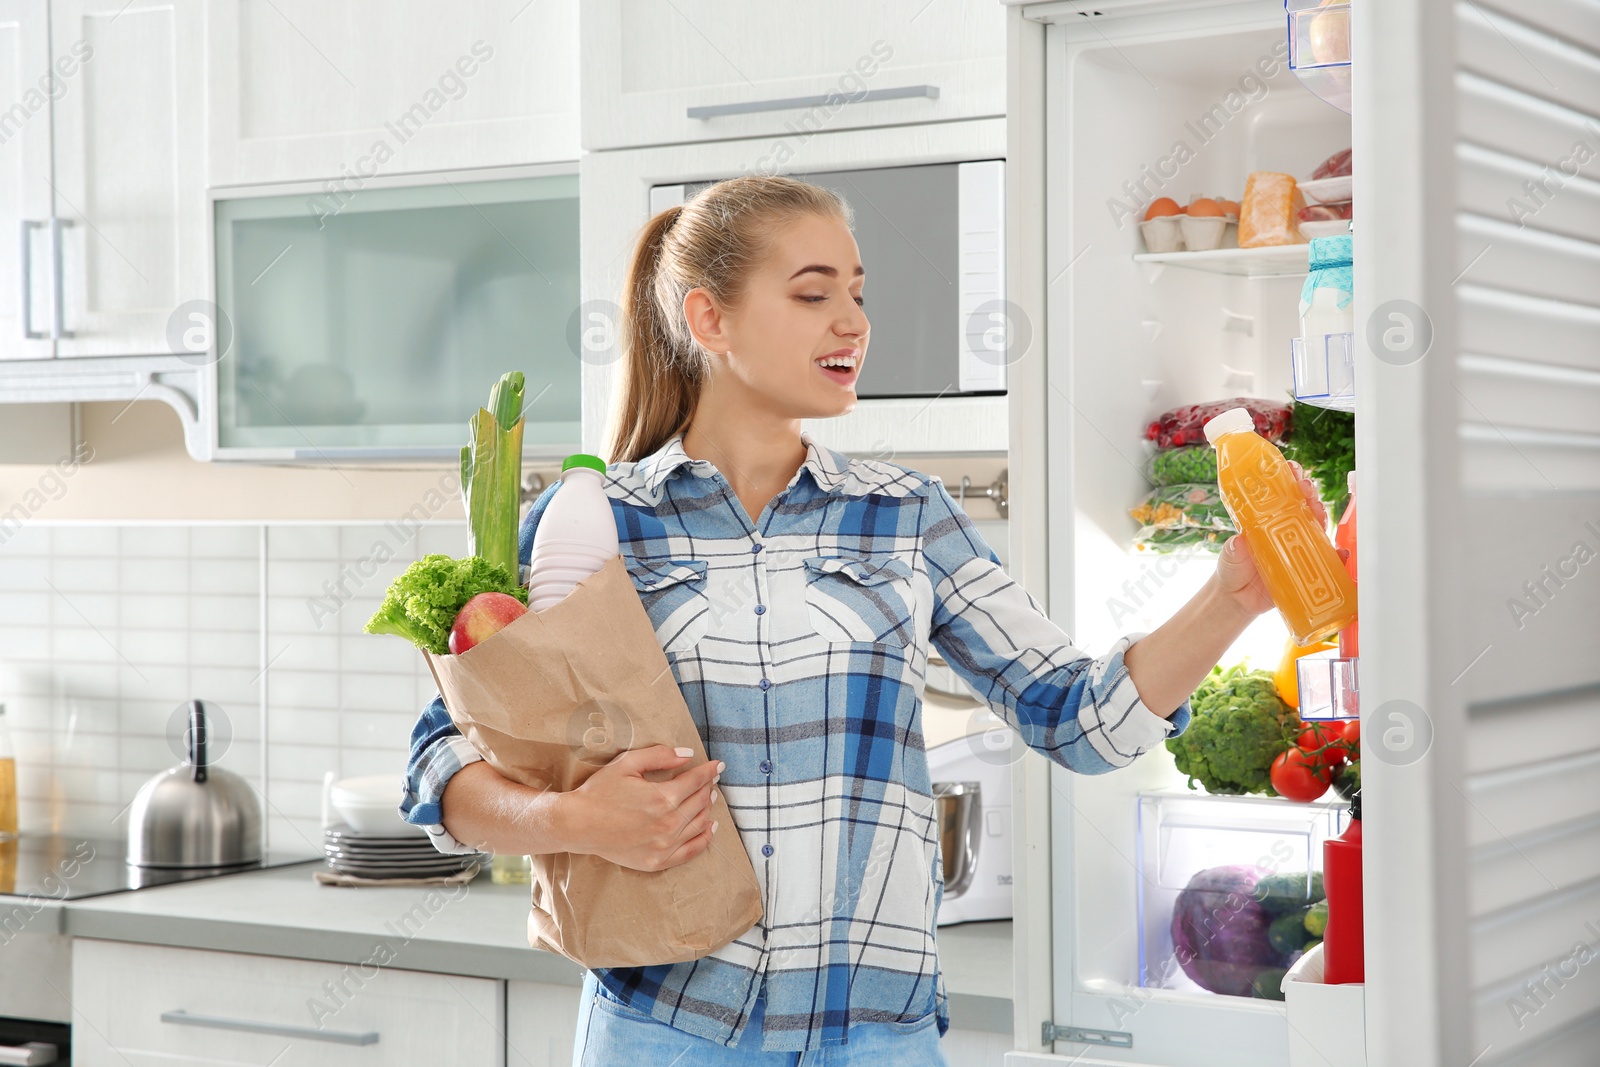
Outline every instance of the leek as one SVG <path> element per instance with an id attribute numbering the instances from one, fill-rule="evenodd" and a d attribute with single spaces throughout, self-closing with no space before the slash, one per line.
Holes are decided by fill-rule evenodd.
<path id="1" fill-rule="evenodd" d="M 488 409 L 481 408 L 469 421 L 469 443 L 460 451 L 462 493 L 469 524 L 469 553 L 503 567 L 520 584 L 518 533 L 521 498 L 521 468 L 524 421 L 522 414 L 525 381 L 522 372 L 508 372 L 492 387 Z"/>

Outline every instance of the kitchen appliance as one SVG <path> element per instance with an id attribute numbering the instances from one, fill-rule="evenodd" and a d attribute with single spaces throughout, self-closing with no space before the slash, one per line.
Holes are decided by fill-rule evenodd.
<path id="1" fill-rule="evenodd" d="M 837 192 L 854 208 L 854 234 L 867 275 L 864 294 L 873 334 L 855 389 L 859 398 L 942 397 L 1006 392 L 1009 343 L 1016 340 L 1006 300 L 1004 243 L 1004 162 L 998 159 L 792 175 Z M 651 215 L 684 201 L 713 183 L 713 179 L 653 186 L 650 197 Z"/>
<path id="2" fill-rule="evenodd" d="M 139 791 L 131 805 L 128 830 L 128 864 L 150 868 L 214 868 L 259 863 L 262 858 L 262 807 L 259 797 L 242 776 L 209 764 L 207 754 L 207 717 L 204 701 L 190 701 L 187 761 L 152 777 Z"/>
<path id="3" fill-rule="evenodd" d="M 578 449 L 581 361 L 575 333 L 580 301 L 577 167 L 575 163 L 497 169 L 490 172 L 378 176 L 345 184 L 320 182 L 212 189 L 214 304 L 194 300 L 172 343 L 205 373 L 201 407 L 210 409 L 208 459 L 337 462 L 348 459 L 456 459 L 461 428 L 509 365 L 539 384 L 525 408 L 525 453 L 544 458 L 560 458 Z"/>
<path id="4" fill-rule="evenodd" d="M 1020 740 L 1014 749 L 1011 728 L 985 707 L 976 704 L 968 713 L 971 732 L 929 748 L 927 756 L 938 812 L 945 881 L 937 922 L 940 926 L 968 921 L 1012 918 L 1011 787 L 1011 761 L 1020 754 Z"/>

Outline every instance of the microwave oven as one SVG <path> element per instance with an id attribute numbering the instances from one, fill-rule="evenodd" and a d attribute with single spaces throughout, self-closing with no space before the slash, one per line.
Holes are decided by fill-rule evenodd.
<path id="1" fill-rule="evenodd" d="M 1000 160 L 974 161 L 793 174 L 797 178 L 833 190 L 853 207 L 855 237 L 866 273 L 865 304 L 872 332 L 855 392 L 862 399 L 1002 394 L 1006 391 L 1007 343 L 1012 325 L 1004 293 L 1004 162 Z M 714 183 L 713 179 L 652 186 L 650 193 L 651 215 L 684 201 Z"/>
<path id="2" fill-rule="evenodd" d="M 520 370 L 527 377 L 524 450 L 528 458 L 557 458 L 579 450 L 582 361 L 568 342 L 569 327 L 580 306 L 578 184 L 575 164 L 558 164 L 466 173 L 353 176 L 334 181 L 213 189 L 211 199 L 214 305 L 190 316 L 209 345 L 189 356 L 205 370 L 203 394 L 211 457 L 221 460 L 320 462 L 456 459 L 470 418 L 488 399 L 491 387 L 505 371 Z"/>

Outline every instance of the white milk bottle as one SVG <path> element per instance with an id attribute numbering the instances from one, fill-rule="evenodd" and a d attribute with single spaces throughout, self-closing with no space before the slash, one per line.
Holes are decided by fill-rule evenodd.
<path id="1" fill-rule="evenodd" d="M 560 485 L 548 504 L 536 529 L 531 555 L 528 604 L 531 611 L 540 611 L 564 599 L 579 582 L 595 573 L 619 553 L 619 541 L 610 501 L 604 490 L 606 463 L 594 455 L 576 454 L 564 460 Z"/>

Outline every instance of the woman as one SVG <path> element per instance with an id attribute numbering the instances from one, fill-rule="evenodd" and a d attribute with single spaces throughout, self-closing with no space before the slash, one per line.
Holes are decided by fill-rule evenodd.
<path id="1" fill-rule="evenodd" d="M 584 984 L 574 1064 L 944 1064 L 937 1042 L 950 1025 L 934 935 L 943 876 L 921 728 L 921 689 L 931 643 L 1034 749 L 1077 772 L 1102 773 L 1125 765 L 1188 724 L 1187 697 L 1248 623 L 1271 606 L 1242 539 L 1233 538 L 1205 588 L 1155 633 L 1124 638 L 1098 660 L 1081 653 L 1016 584 L 939 481 L 890 463 L 848 459 L 802 434 L 800 420 L 848 413 L 870 333 L 849 207 L 831 192 L 787 177 L 753 176 L 723 181 L 649 221 L 629 265 L 624 311 L 625 371 L 606 482 L 629 568 L 706 744 L 709 761 L 657 785 L 641 775 L 686 762 L 665 746 L 626 752 L 568 794 L 540 794 L 498 776 L 458 734 L 436 700 L 416 728 L 405 811 L 447 852 L 473 846 L 510 854 L 585 852 L 650 871 L 691 860 L 719 832 L 740 835 L 763 891 L 764 916 L 750 931 L 705 958 L 684 964 L 590 971 Z M 551 491 L 535 502 L 521 532 L 524 561 Z M 707 813 L 719 787 L 738 825 L 718 828 Z"/>

